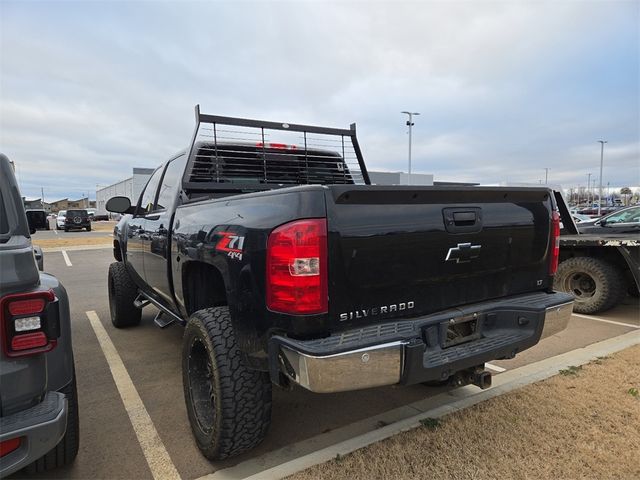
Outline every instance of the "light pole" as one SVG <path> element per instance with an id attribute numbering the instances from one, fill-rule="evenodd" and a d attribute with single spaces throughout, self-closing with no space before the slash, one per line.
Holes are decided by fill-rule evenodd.
<path id="1" fill-rule="evenodd" d="M 603 157 L 604 145 L 608 141 L 600 140 L 597 142 L 601 143 L 601 152 L 600 169 L 599 190 L 598 216 L 601 216 L 602 190 L 602 186 L 603 164 Z"/>
<path id="2" fill-rule="evenodd" d="M 409 128 L 409 135 L 408 158 L 408 184 L 411 185 L 412 161 L 411 155 L 412 143 L 412 126 L 414 126 L 413 120 L 413 116 L 421 115 L 417 112 L 402 111 L 401 113 L 409 115 L 406 124 Z"/>
<path id="3" fill-rule="evenodd" d="M 587 189 L 586 193 L 587 201 L 588 204 L 591 203 L 590 200 L 590 196 L 589 192 L 591 187 L 591 173 L 588 173 L 587 176 L 588 176 Z"/>
<path id="4" fill-rule="evenodd" d="M 548 174 L 549 168 L 545 168 L 545 185 L 548 184 Z"/>

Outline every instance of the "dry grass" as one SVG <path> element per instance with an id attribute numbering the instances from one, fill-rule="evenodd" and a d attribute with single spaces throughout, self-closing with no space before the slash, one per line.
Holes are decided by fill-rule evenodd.
<path id="1" fill-rule="evenodd" d="M 295 480 L 350 478 L 355 479 L 419 478 L 456 479 L 566 479 L 583 478 L 606 479 L 640 479 L 640 350 L 639 345 L 610 357 L 599 359 L 581 368 L 567 369 L 563 374 L 450 415 L 438 421 L 426 422 L 424 426 L 401 434 L 348 455 L 311 468 L 289 478 Z"/>
<path id="2" fill-rule="evenodd" d="M 72 237 L 64 238 L 64 236 L 60 236 L 59 238 L 45 239 L 41 239 L 33 238 L 33 244 L 44 248 L 79 246 L 96 245 L 113 245 L 113 238 L 105 236 L 103 237 Z"/>
<path id="3" fill-rule="evenodd" d="M 117 222 L 113 221 L 101 221 L 97 222 L 92 222 L 92 230 L 95 231 L 113 232 L 113 230 Z"/>

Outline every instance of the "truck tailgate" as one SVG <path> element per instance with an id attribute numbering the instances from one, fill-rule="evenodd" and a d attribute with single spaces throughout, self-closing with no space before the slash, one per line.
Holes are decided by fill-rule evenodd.
<path id="1" fill-rule="evenodd" d="M 329 186 L 326 192 L 329 244 L 329 308 L 330 324 L 340 328 L 382 322 L 392 318 L 409 317 L 427 314 L 462 305 L 520 293 L 547 289 L 551 284 L 548 272 L 548 257 L 552 203 L 549 190 L 545 188 L 481 187 L 425 187 Z"/>

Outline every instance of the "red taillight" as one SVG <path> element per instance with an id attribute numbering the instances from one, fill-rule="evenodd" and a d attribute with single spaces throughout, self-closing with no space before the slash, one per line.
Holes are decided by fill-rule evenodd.
<path id="1" fill-rule="evenodd" d="M 49 342 L 44 332 L 34 332 L 36 333 L 23 334 L 17 335 L 12 338 L 11 343 L 11 349 L 14 351 L 20 351 L 38 348 L 46 346 Z"/>
<path id="2" fill-rule="evenodd" d="M 35 314 L 40 313 L 44 310 L 45 302 L 44 298 L 32 298 L 34 299 L 19 300 L 15 300 L 8 304 L 9 313 L 16 316 L 21 315 Z"/>
<path id="3" fill-rule="evenodd" d="M 550 229 L 550 242 L 549 265 L 549 274 L 553 276 L 556 272 L 558 267 L 560 248 L 560 216 L 557 211 L 553 211 L 552 213 Z"/>
<path id="4" fill-rule="evenodd" d="M 267 251 L 266 300 L 267 306 L 270 310 L 283 313 L 301 315 L 326 313 L 328 309 L 327 268 L 327 238 L 326 219 L 308 219 L 291 222 L 277 228 L 269 235 Z"/>
<path id="5" fill-rule="evenodd" d="M 287 150 L 295 150 L 297 149 L 296 145 L 290 145 L 282 143 L 264 142 L 258 142 L 257 141 L 256 146 L 262 148 L 269 148 Z"/>
<path id="6" fill-rule="evenodd" d="M 53 312 L 55 316 L 51 317 L 52 312 L 47 313 L 47 303 L 55 301 L 55 296 L 52 290 L 7 295 L 0 299 L 0 329 L 2 340 L 2 346 L 6 355 L 12 357 L 31 355 L 52 350 L 57 343 L 55 330 L 52 326 L 57 326 L 57 311 Z"/>
<path id="7" fill-rule="evenodd" d="M 11 439 L 0 442 L 0 458 L 16 450 L 20 446 L 21 442 L 21 437 Z"/>

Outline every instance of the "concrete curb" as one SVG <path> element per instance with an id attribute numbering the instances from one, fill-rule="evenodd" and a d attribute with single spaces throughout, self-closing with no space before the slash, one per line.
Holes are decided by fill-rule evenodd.
<path id="1" fill-rule="evenodd" d="M 282 478 L 334 458 L 338 455 L 342 456 L 369 445 L 397 434 L 418 427 L 422 419 L 429 418 L 437 418 L 461 410 L 529 384 L 537 382 L 556 375 L 559 370 L 572 365 L 577 366 L 585 364 L 598 357 L 608 355 L 630 347 L 640 343 L 640 335 L 636 330 L 620 336 L 609 339 L 506 372 L 494 377 L 493 386 L 485 391 L 472 386 L 464 387 L 396 409 L 394 412 L 407 415 L 396 422 L 340 442 L 297 457 L 295 456 L 296 444 L 241 463 L 235 466 L 204 476 L 199 480 L 228 480 L 235 479 L 268 480 Z M 300 444 L 321 443 L 318 437 L 299 442 Z"/>

